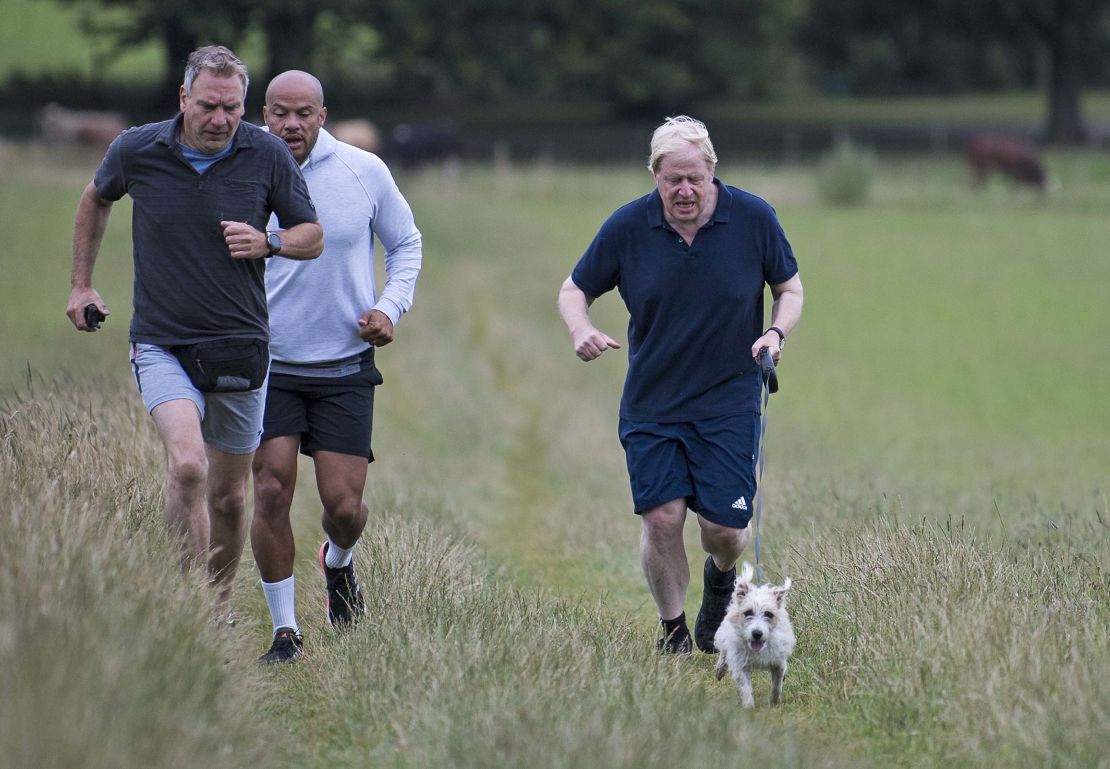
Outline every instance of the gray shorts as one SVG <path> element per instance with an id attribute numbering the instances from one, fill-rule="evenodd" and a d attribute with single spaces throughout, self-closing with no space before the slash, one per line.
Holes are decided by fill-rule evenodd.
<path id="1" fill-rule="evenodd" d="M 130 358 L 137 386 L 149 413 L 158 406 L 172 400 L 186 399 L 195 403 L 201 418 L 202 435 L 206 444 L 228 454 L 249 454 L 257 448 L 261 437 L 266 390 L 266 382 L 257 390 L 238 393 L 202 393 L 194 387 L 175 356 L 161 346 L 132 342 Z"/>

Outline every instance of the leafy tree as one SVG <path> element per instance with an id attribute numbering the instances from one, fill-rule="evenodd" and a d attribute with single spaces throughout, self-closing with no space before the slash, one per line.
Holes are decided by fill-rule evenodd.
<path id="1" fill-rule="evenodd" d="M 1035 76 L 1034 61 L 1003 35 L 996 41 L 980 17 L 982 3 L 960 3 L 949 0 L 814 0 L 799 36 L 800 47 L 810 64 L 813 79 L 823 90 L 835 93 L 881 95 L 947 92 L 1014 87 L 1030 83 Z"/>
<path id="2" fill-rule="evenodd" d="M 1033 40 L 1046 51 L 1048 57 L 1046 142 L 1063 144 L 1079 144 L 1087 138 L 1081 110 L 1082 79 L 1086 60 L 1101 47 L 1104 54 L 1107 35 L 1105 22 L 1108 17 L 1107 4 L 1102 0 L 991 0 L 987 4 L 1000 18 L 1020 35 Z"/>
<path id="3" fill-rule="evenodd" d="M 656 112 L 715 95 L 759 94 L 770 91 L 781 73 L 793 27 L 804 8 L 803 0 L 486 0 L 456 0 L 448 5 L 437 0 L 380 0 L 372 22 L 381 33 L 382 53 L 394 62 L 398 83 L 406 90 L 444 98 L 490 100 L 518 97 L 576 97 L 608 100 L 617 112 Z"/>
<path id="4" fill-rule="evenodd" d="M 163 93 L 176 104 L 176 96 L 188 54 L 208 41 L 217 41 L 233 47 L 242 37 L 250 21 L 250 4 L 244 0 L 195 0 L 187 4 L 159 2 L 155 0 L 58 0 L 64 4 L 77 7 L 82 10 L 82 26 L 88 35 L 110 39 L 113 45 L 108 57 L 116 55 L 131 46 L 153 40 L 161 41 L 164 49 Z M 109 14 L 102 13 L 106 9 L 117 11 Z"/>
<path id="5" fill-rule="evenodd" d="M 280 71 L 293 68 L 310 69 L 319 44 L 317 37 L 317 21 L 321 14 L 346 5 L 336 0 L 317 0 L 309 4 L 299 0 L 197 0 L 186 4 L 161 2 L 157 0 L 57 0 L 64 4 L 81 8 L 82 28 L 91 36 L 110 40 L 112 45 L 106 57 L 111 58 L 131 46 L 153 40 L 161 41 L 164 52 L 163 93 L 175 103 L 177 90 L 188 55 L 199 46 L 218 42 L 234 50 L 254 23 L 261 27 L 266 39 L 268 71 L 255 73 L 252 81 L 263 84 Z"/>
<path id="6" fill-rule="evenodd" d="M 1086 135 L 1081 112 L 1081 96 L 1085 73 L 1093 73 L 1110 50 L 1110 35 L 1107 30 L 1108 7 L 1104 0 L 881 0 L 811 0 L 812 6 L 799 40 L 825 88 L 851 93 L 956 92 L 967 89 L 1024 86 L 1044 87 L 1046 94 L 1045 140 L 1052 143 L 1079 143 Z"/>

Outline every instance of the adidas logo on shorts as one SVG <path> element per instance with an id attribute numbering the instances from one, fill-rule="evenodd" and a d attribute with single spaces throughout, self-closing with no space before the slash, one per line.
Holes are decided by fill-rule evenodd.
<path id="1" fill-rule="evenodd" d="M 748 508 L 746 501 L 744 497 L 739 497 L 736 501 L 732 503 L 732 508 L 746 511 Z"/>

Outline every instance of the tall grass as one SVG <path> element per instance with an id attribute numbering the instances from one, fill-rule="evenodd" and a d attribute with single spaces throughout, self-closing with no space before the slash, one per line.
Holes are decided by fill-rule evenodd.
<path id="1" fill-rule="evenodd" d="M 878 742 L 896 741 L 914 754 L 909 764 L 933 765 L 941 756 L 972 767 L 994 761 L 1003 766 L 1105 766 L 1105 728 L 1110 712 L 1110 694 L 1097 681 L 1110 654 L 1107 572 L 1087 548 L 1068 542 L 1066 536 L 1047 536 L 1041 547 L 1029 554 L 1024 547 L 983 541 L 957 523 L 924 522 L 909 526 L 884 520 L 851 530 L 834 543 L 795 549 L 795 569 L 807 575 L 804 605 L 807 633 L 806 674 L 833 675 L 844 701 L 835 719 Z M 1092 518 L 1077 535 L 1105 540 L 1105 522 Z"/>
<path id="2" fill-rule="evenodd" d="M 6 402 L 0 420 L 0 489 L 3 535 L 0 539 L 0 658 L 0 745 L 6 767 L 176 767 L 196 762 L 214 766 L 253 766 L 263 744 L 248 705 L 256 694 L 255 673 L 235 651 L 230 629 L 216 622 L 205 584 L 196 574 L 181 576 L 161 523 L 160 450 L 134 400 L 113 385 L 90 391 L 69 380 L 60 388 Z"/>
<path id="3" fill-rule="evenodd" d="M 771 402 L 763 545 L 767 574 L 794 578 L 790 604 L 799 639 L 780 708 L 741 712 L 733 685 L 713 679 L 710 658 L 664 659 L 653 655 L 655 617 L 635 559 L 638 524 L 632 513 L 614 419 L 625 359 L 612 353 L 586 366 L 575 360 L 554 311 L 554 292 L 606 213 L 645 188 L 647 175 L 593 169 L 465 169 L 457 180 L 430 173 L 400 179 L 425 235 L 426 263 L 414 309 L 378 358 L 387 382 L 379 392 L 368 500 L 372 520 L 356 556 L 371 616 L 348 636 L 329 630 L 313 558 L 321 532 L 310 464 L 303 464 L 295 509 L 298 606 L 308 655 L 292 667 L 259 671 L 252 661 L 269 644 L 270 624 L 248 553 L 235 588 L 235 625 L 216 615 L 200 575 L 179 575 L 161 529 L 161 450 L 122 365 L 129 271 L 125 208 L 115 213 L 96 279 L 116 312 L 98 335 L 76 336 L 63 319 L 68 231 L 81 182 L 39 158 L 2 200 L 34 199 L 37 215 L 18 220 L 4 263 L 3 313 L 22 329 L 0 353 L 8 394 L 0 424 L 0 686 L 0 752 L 12 766 L 212 765 L 633 767 L 678 765 L 1106 767 L 1109 702 L 1102 683 L 1110 673 L 1105 429 L 1108 319 L 1099 297 L 1109 268 L 1093 255 L 1110 230 L 1101 212 L 1107 170 L 1089 157 L 1060 156 L 1053 163 L 1065 185 L 1044 202 L 1000 186 L 973 197 L 956 163 L 880 165 L 870 206 L 837 213 L 814 202 L 807 169 L 730 168 L 722 176 L 775 202 L 803 266 L 808 308 L 779 368 L 783 389 Z M 592 307 L 597 323 L 620 338 L 627 319 L 614 296 Z M 1057 349 L 1056 327 L 1067 325 L 1067 350 Z M 757 703 L 767 702 L 767 680 L 756 678 Z M 696 613 L 699 589 L 695 579 L 686 611 Z M 1067 307 L 1066 324 L 1040 308 Z"/>

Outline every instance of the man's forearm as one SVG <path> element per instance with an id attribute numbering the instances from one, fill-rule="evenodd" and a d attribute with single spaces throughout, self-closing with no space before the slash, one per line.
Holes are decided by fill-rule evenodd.
<path id="1" fill-rule="evenodd" d="M 569 277 L 560 288 L 557 304 L 559 313 L 569 333 L 573 335 L 575 331 L 590 325 L 589 312 L 591 298 L 578 288 Z"/>
<path id="2" fill-rule="evenodd" d="M 317 258 L 322 252 L 324 244 L 323 226 L 316 222 L 309 222 L 296 225 L 280 232 L 282 243 L 281 256 L 297 260 L 308 260 Z"/>
<path id="3" fill-rule="evenodd" d="M 71 288 L 86 288 L 90 286 L 95 263 L 109 219 L 112 204 L 99 198 L 94 185 L 90 183 L 84 190 L 78 205 L 74 226 L 71 280 Z"/>
<path id="4" fill-rule="evenodd" d="M 422 266 L 422 239 L 419 231 L 413 230 L 408 240 L 395 244 L 389 244 L 382 237 L 382 243 L 386 250 L 384 259 L 386 279 L 374 308 L 385 313 L 395 325 L 399 318 L 412 307 L 415 291 L 415 285 Z"/>
<path id="5" fill-rule="evenodd" d="M 800 318 L 804 302 L 804 295 L 800 279 L 796 277 L 778 287 L 772 306 L 771 323 L 788 336 Z"/>

